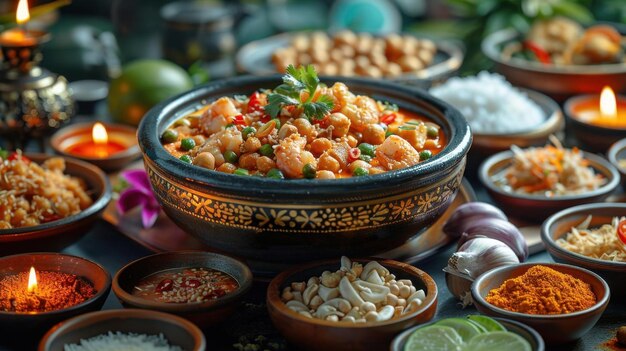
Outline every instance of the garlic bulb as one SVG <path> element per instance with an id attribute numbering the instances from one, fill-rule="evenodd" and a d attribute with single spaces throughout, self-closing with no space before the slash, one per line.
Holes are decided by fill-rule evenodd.
<path id="1" fill-rule="evenodd" d="M 451 274 L 467 277 L 474 279 L 483 273 L 493 268 L 504 265 L 519 263 L 519 259 L 511 248 L 499 240 L 483 237 L 477 237 L 466 242 L 461 246 L 457 252 L 452 255 L 448 262 L 448 266 L 443 270 Z"/>

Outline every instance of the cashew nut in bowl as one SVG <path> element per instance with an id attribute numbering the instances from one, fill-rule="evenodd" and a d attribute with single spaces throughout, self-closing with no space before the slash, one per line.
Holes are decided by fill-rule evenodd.
<path id="1" fill-rule="evenodd" d="M 395 319 L 416 311 L 426 298 L 425 292 L 415 287 L 410 279 L 400 279 L 396 280 L 396 276 L 378 262 L 371 261 L 364 265 L 358 262 L 354 262 L 346 257 L 342 257 L 339 269 L 335 272 L 325 271 L 319 276 L 313 276 L 302 282 L 293 282 L 282 290 L 280 297 L 288 308 L 305 317 L 333 322 L 354 324 L 363 323 L 376 323 Z"/>

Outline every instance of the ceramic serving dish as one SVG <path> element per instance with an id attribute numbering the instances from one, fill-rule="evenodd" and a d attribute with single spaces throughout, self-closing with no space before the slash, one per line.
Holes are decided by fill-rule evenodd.
<path id="1" fill-rule="evenodd" d="M 563 114 L 558 104 L 552 99 L 545 95 L 529 89 L 519 88 L 531 100 L 540 107 L 546 117 L 542 123 L 530 129 L 514 133 L 483 133 L 473 132 L 473 137 L 472 146 L 468 155 L 468 170 L 473 164 L 477 168 L 485 158 L 499 152 L 509 150 L 512 144 L 523 148 L 533 146 L 541 146 L 546 144 L 550 135 L 559 133 L 565 126 Z"/>
<path id="2" fill-rule="evenodd" d="M 354 324 L 307 318 L 290 310 L 280 298 L 281 290 L 292 282 L 306 281 L 313 276 L 320 276 L 324 270 L 335 271 L 340 265 L 339 260 L 311 263 L 291 269 L 280 274 L 270 282 L 267 292 L 267 304 L 270 317 L 274 325 L 285 338 L 292 344 L 303 350 L 378 350 L 387 348 L 394 335 L 403 330 L 417 324 L 429 321 L 435 314 L 437 306 L 437 287 L 435 281 L 426 273 L 408 264 L 390 260 L 376 260 L 399 279 L 411 279 L 415 287 L 425 291 L 426 297 L 419 309 L 400 318 L 377 323 Z M 353 261 L 360 262 L 364 264 L 373 259 L 358 259 Z"/>
<path id="3" fill-rule="evenodd" d="M 409 238 L 421 232 L 443 214 L 452 201 L 460 186 L 465 164 L 465 156 L 471 143 L 471 135 L 467 123 L 457 110 L 422 91 L 387 82 L 333 77 L 322 79 L 327 83 L 342 81 L 346 83 L 352 91 L 395 103 L 402 108 L 425 115 L 440 125 L 448 140 L 448 145 L 437 155 L 427 161 L 411 167 L 373 176 L 338 179 L 330 181 L 310 180 L 281 180 L 257 177 L 245 177 L 208 170 L 185 163 L 170 155 L 160 143 L 159 137 L 166 128 L 180 117 L 196 109 L 201 104 L 225 95 L 248 94 L 262 88 L 273 87 L 280 83 L 280 76 L 263 77 L 241 77 L 214 82 L 165 101 L 154 108 L 143 118 L 138 133 L 146 168 L 156 197 L 169 217 L 180 227 L 214 248 L 246 258 L 272 262 L 297 262 L 343 255 L 360 256 L 386 251 L 404 244 Z"/>
<path id="4" fill-rule="evenodd" d="M 75 242 L 88 232 L 96 219 L 98 219 L 111 199 L 111 189 L 107 176 L 98 168 L 88 163 L 69 157 L 63 157 L 66 165 L 65 174 L 83 179 L 86 183 L 93 202 L 91 206 L 75 215 L 35 226 L 7 229 L 0 229 L 0 256 L 24 252 L 43 251 L 57 251 Z M 24 154 L 34 162 L 41 163 L 52 156 L 40 154 Z"/>
<path id="5" fill-rule="evenodd" d="M 141 155 L 136 139 L 136 130 L 134 127 L 118 124 L 113 124 L 103 123 L 109 135 L 109 140 L 113 140 L 127 148 L 106 158 L 81 156 L 77 156 L 67 152 L 68 147 L 79 141 L 84 142 L 85 135 L 90 138 L 94 122 L 85 122 L 83 123 L 76 123 L 65 127 L 56 132 L 52 137 L 50 141 L 52 147 L 56 153 L 64 156 L 78 158 L 84 161 L 91 163 L 108 172 L 118 171 L 133 161 L 138 159 Z"/>
<path id="6" fill-rule="evenodd" d="M 391 81 L 403 84 L 418 86 L 425 89 L 429 88 L 434 82 L 444 81 L 455 73 L 460 67 L 463 61 L 464 55 L 462 48 L 456 43 L 449 41 L 436 41 L 437 50 L 432 64 L 424 69 L 416 72 L 408 72 L 395 78 L 384 78 Z M 255 75 L 268 75 L 277 73 L 275 66 L 271 60 L 273 53 L 278 49 L 288 47 L 295 33 L 283 33 L 271 37 L 258 40 L 249 43 L 240 48 L 236 55 L 236 61 L 237 69 L 242 72 Z"/>
<path id="7" fill-rule="evenodd" d="M 626 128 L 614 127 L 606 127 L 586 122 L 576 117 L 573 111 L 575 111 L 574 106 L 579 105 L 581 101 L 588 101 L 595 98 L 597 102 L 599 98 L 597 93 L 594 95 L 581 95 L 570 98 L 564 104 L 564 109 L 568 127 L 579 142 L 584 146 L 586 150 L 602 152 L 606 153 L 610 146 L 626 136 Z"/>
<path id="8" fill-rule="evenodd" d="M 618 141 L 611 146 L 608 151 L 607 156 L 612 165 L 618 170 L 621 176 L 621 180 L 622 186 L 626 186 L 626 138 L 625 138 Z M 622 166 L 619 162 L 623 162 Z"/>
<path id="9" fill-rule="evenodd" d="M 55 326 L 44 336 L 39 345 L 38 351 L 63 351 L 66 344 L 78 344 L 83 339 L 87 339 L 113 331 L 118 331 L 124 333 L 130 333 L 152 335 L 157 335 L 161 333 L 171 346 L 178 346 L 185 350 L 194 351 L 204 351 L 206 347 L 206 340 L 200 329 L 192 323 L 182 318 L 170 314 L 152 311 L 128 309 L 124 310 L 111 310 L 89 313 L 72 318 Z"/>
<path id="10" fill-rule="evenodd" d="M 13 334 L 26 334 L 39 337 L 53 325 L 71 317 L 101 309 L 109 293 L 111 286 L 111 276 L 103 267 L 96 263 L 80 257 L 57 253 L 27 253 L 0 258 L 0 276 L 16 274 L 23 272 L 28 272 L 31 267 L 35 267 L 39 271 L 48 271 L 59 272 L 77 275 L 92 283 L 97 292 L 95 296 L 77 305 L 60 310 L 37 313 L 19 313 L 0 311 L 0 340 L 5 341 L 12 340 L 20 343 L 25 340 L 11 339 Z"/>
<path id="11" fill-rule="evenodd" d="M 610 86 L 617 91 L 626 91 L 626 64 L 621 63 L 596 65 L 575 65 L 559 66 L 529 61 L 517 58 L 503 58 L 502 50 L 508 43 L 521 41 L 522 35 L 513 29 L 506 29 L 494 33 L 486 37 L 482 44 L 482 52 L 495 63 L 495 70 L 506 77 L 511 84 L 539 91 L 548 95 L 560 102 L 573 95 L 597 93 L 601 91 L 604 86 Z"/>
<path id="12" fill-rule="evenodd" d="M 533 329 L 524 324 L 509 319 L 501 318 L 494 318 L 499 322 L 509 331 L 519 335 L 529 342 L 532 351 L 545 351 L 545 344 L 542 337 Z M 434 324 L 438 321 L 434 321 L 411 328 L 396 336 L 390 346 L 390 351 L 404 351 L 405 345 L 412 333 L 419 328 Z"/>
<path id="13" fill-rule="evenodd" d="M 242 299 L 252 286 L 252 275 L 248 267 L 240 261 L 227 256 L 211 252 L 191 251 L 179 251 L 156 254 L 141 258 L 126 265 L 118 271 L 113 280 L 113 291 L 124 307 L 154 310 L 175 314 L 185 318 L 202 327 L 213 325 L 225 319 L 237 309 Z M 215 269 L 227 273 L 237 281 L 239 288 L 233 292 L 217 299 L 194 303 L 166 303 L 145 299 L 131 294 L 135 286 L 143 278 L 158 272 L 179 268 L 201 268 L 199 267 Z"/>
<path id="14" fill-rule="evenodd" d="M 524 264 L 503 266 L 491 270 L 478 277 L 473 284 L 471 291 L 473 300 L 476 307 L 481 313 L 491 316 L 511 319 L 525 324 L 535 329 L 543 338 L 547 344 L 560 344 L 574 341 L 580 338 L 592 328 L 601 317 L 609 302 L 610 290 L 606 282 L 598 275 L 586 269 L 569 265 L 553 263 L 539 263 L 560 272 L 568 274 L 589 284 L 597 300 L 596 304 L 587 309 L 566 314 L 544 315 L 537 315 L 513 312 L 494 306 L 487 302 L 485 298 L 490 291 L 502 285 L 505 280 L 517 277 L 523 274 L 530 268 L 538 263 L 528 263 Z"/>
<path id="15" fill-rule="evenodd" d="M 585 220 L 587 216 L 592 215 L 592 219 L 590 227 L 597 227 L 603 224 L 611 223 L 613 217 L 619 217 L 626 216 L 626 204 L 622 203 L 595 203 L 577 206 L 566 209 L 555 214 L 546 220 L 543 225 L 541 231 L 541 236 L 548 252 L 555 261 L 578 266 L 588 269 L 596 273 L 605 279 L 614 294 L 620 296 L 626 293 L 626 262 L 614 262 L 591 258 L 580 254 L 569 251 L 559 246 L 556 242 L 557 239 L 562 238 L 575 227 Z"/>
<path id="16" fill-rule="evenodd" d="M 496 184 L 504 178 L 504 169 L 511 165 L 513 156 L 513 151 L 504 151 L 490 157 L 483 162 L 479 170 L 479 178 L 493 200 L 498 203 L 503 210 L 514 217 L 534 222 L 541 222 L 551 215 L 563 209 L 580 204 L 597 202 L 605 199 L 619 186 L 620 176 L 617 170 L 604 158 L 584 151 L 584 158 L 589 161 L 589 166 L 593 168 L 595 172 L 603 175 L 607 180 L 604 185 L 595 190 L 581 194 L 557 196 L 551 198 L 540 195 L 527 195 L 508 191 Z"/>

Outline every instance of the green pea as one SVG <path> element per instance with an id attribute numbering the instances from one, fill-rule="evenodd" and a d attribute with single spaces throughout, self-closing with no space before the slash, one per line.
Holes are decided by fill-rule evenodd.
<path id="1" fill-rule="evenodd" d="M 248 139 L 249 135 L 256 132 L 256 130 L 254 127 L 248 126 L 244 128 L 243 128 L 241 132 L 242 134 L 243 139 Z"/>
<path id="2" fill-rule="evenodd" d="M 424 150 L 419 153 L 420 159 L 424 161 L 430 159 L 432 156 L 432 152 L 429 150 Z"/>
<path id="3" fill-rule="evenodd" d="M 387 130 L 385 133 L 385 138 L 388 138 L 390 136 L 396 134 L 392 132 L 393 131 Z"/>
<path id="4" fill-rule="evenodd" d="M 376 156 L 375 155 L 375 147 L 372 145 L 368 143 L 362 143 L 358 145 L 359 150 L 360 150 L 362 155 L 366 155 L 372 157 Z"/>
<path id="5" fill-rule="evenodd" d="M 362 154 L 361 154 L 359 158 L 360 160 L 370 163 L 372 161 L 372 157 L 368 155 Z"/>
<path id="6" fill-rule="evenodd" d="M 181 155 L 179 159 L 184 162 L 188 163 L 192 163 L 192 158 L 188 155 Z"/>
<path id="7" fill-rule="evenodd" d="M 188 151 L 192 149 L 196 146 L 195 140 L 191 138 L 185 138 L 181 140 L 181 149 L 185 151 Z"/>
<path id="8" fill-rule="evenodd" d="M 281 125 L 281 123 L 279 119 L 278 118 L 274 118 L 276 119 L 272 119 L 274 120 L 276 124 L 275 125 L 275 129 L 278 130 L 280 129 Z"/>
<path id="9" fill-rule="evenodd" d="M 274 152 L 274 151 L 273 147 L 269 144 L 263 144 L 259 150 L 260 153 L 264 156 L 270 157 L 273 156 Z"/>
<path id="10" fill-rule="evenodd" d="M 284 175 L 283 174 L 279 169 L 273 168 L 267 172 L 266 177 L 270 178 L 279 179 L 284 179 Z"/>
<path id="11" fill-rule="evenodd" d="M 234 164 L 237 162 L 238 158 L 238 157 L 236 153 L 230 150 L 229 150 L 224 153 L 224 159 L 228 162 Z"/>
<path id="12" fill-rule="evenodd" d="M 353 175 L 356 176 L 364 176 L 369 175 L 369 171 L 367 169 L 360 167 L 356 167 L 353 172 Z"/>
<path id="13" fill-rule="evenodd" d="M 308 179 L 314 179 L 316 176 L 316 168 L 312 164 L 308 163 L 306 164 L 305 164 L 302 170 L 303 174 L 304 177 Z"/>
<path id="14" fill-rule="evenodd" d="M 239 168 L 233 172 L 233 174 L 241 176 L 248 176 L 249 174 L 248 170 L 247 169 Z"/>
<path id="15" fill-rule="evenodd" d="M 182 118 L 174 122 L 174 126 L 190 126 L 191 124 L 191 122 L 186 118 Z"/>
<path id="16" fill-rule="evenodd" d="M 427 125 L 427 137 L 433 139 L 438 137 L 439 133 L 439 132 L 438 128 L 429 125 L 428 127 Z"/>
<path id="17" fill-rule="evenodd" d="M 177 141 L 178 137 L 178 132 L 174 130 L 169 129 L 164 132 L 163 133 L 161 139 L 163 143 L 172 143 Z"/>

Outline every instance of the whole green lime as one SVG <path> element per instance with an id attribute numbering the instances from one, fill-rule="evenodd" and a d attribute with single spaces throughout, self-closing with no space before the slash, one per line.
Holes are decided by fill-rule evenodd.
<path id="1" fill-rule="evenodd" d="M 168 61 L 162 60 L 146 59 L 131 62 L 124 67 L 120 76 L 111 81 L 109 89 L 108 103 L 109 111 L 114 120 L 123 123 L 137 125 L 148 110 L 158 103 L 172 96 L 191 89 L 193 85 L 192 81 L 187 72 L 180 67 Z"/>

